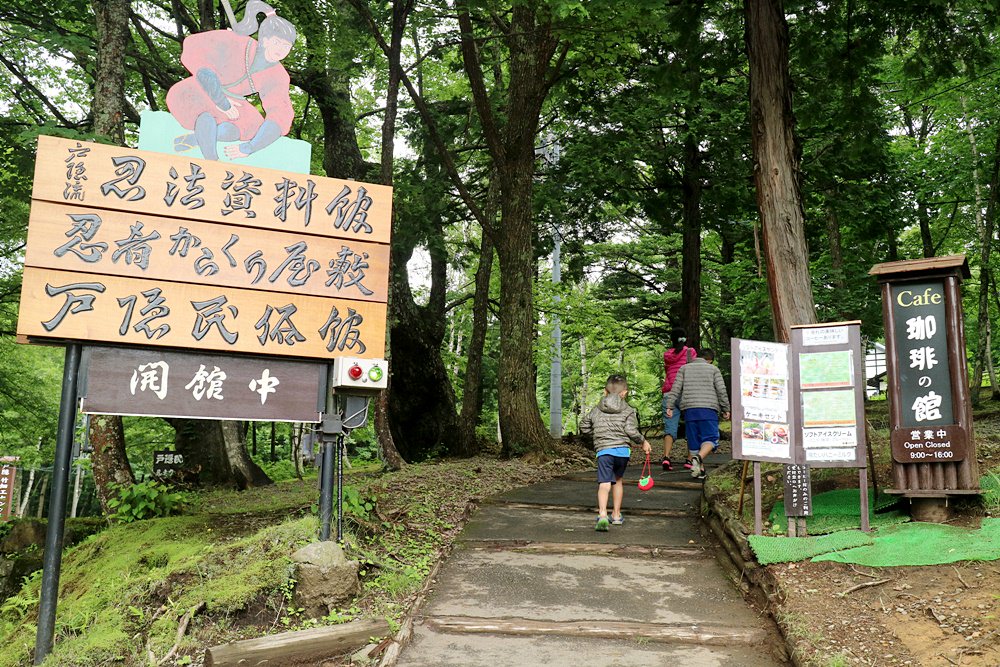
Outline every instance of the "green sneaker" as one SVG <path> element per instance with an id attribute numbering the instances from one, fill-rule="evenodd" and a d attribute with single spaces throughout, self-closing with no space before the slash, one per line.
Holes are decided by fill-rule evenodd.
<path id="1" fill-rule="evenodd" d="M 602 532 L 608 532 L 610 523 L 607 517 L 598 517 L 595 526 L 595 531 Z"/>

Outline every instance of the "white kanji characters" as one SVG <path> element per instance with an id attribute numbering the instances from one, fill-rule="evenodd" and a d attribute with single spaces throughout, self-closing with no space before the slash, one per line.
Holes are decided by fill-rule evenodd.
<path id="1" fill-rule="evenodd" d="M 939 429 L 936 434 L 938 438 L 943 438 L 947 437 L 948 433 L 947 431 L 943 429 Z"/>
<path id="2" fill-rule="evenodd" d="M 936 319 L 934 315 L 914 317 L 906 320 L 907 332 L 907 340 L 926 340 L 932 338 L 935 334 L 937 330 Z"/>
<path id="3" fill-rule="evenodd" d="M 929 429 L 924 432 L 924 439 L 927 440 L 933 440 L 934 436 L 934 431 Z"/>
<path id="4" fill-rule="evenodd" d="M 203 398 L 215 398 L 219 400 L 224 400 L 222 393 L 223 387 L 223 383 L 228 375 L 218 367 L 216 365 L 211 372 L 207 371 L 204 365 L 200 365 L 200 367 L 192 379 L 185 387 L 185 389 L 191 389 L 193 397 L 199 401 Z"/>
<path id="5" fill-rule="evenodd" d="M 913 440 L 920 440 L 921 438 L 921 431 L 917 430 L 913 430 L 910 434 L 910 439 Z"/>
<path id="6" fill-rule="evenodd" d="M 167 396 L 168 387 L 169 365 L 163 361 L 140 365 L 133 373 L 130 383 L 131 394 L 135 395 L 137 391 L 152 391 L 161 401 Z"/>
<path id="7" fill-rule="evenodd" d="M 260 378 L 251 380 L 249 384 L 249 389 L 258 393 L 260 397 L 261 405 L 265 404 L 268 394 L 277 392 L 275 388 L 280 382 L 278 378 L 270 376 L 269 369 L 265 368 Z"/>
<path id="8" fill-rule="evenodd" d="M 918 397 L 914 401 L 910 408 L 914 411 L 914 419 L 919 422 L 939 419 L 942 417 L 940 409 L 942 402 L 942 397 L 931 390 L 927 395 Z"/>
<path id="9" fill-rule="evenodd" d="M 920 370 L 928 370 L 937 365 L 938 361 L 935 357 L 935 351 L 933 347 L 925 346 L 909 350 L 910 362 L 910 368 L 914 368 Z"/>

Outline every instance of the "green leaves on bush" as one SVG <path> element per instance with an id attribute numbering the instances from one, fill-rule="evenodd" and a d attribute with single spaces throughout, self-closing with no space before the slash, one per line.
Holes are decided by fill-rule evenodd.
<path id="1" fill-rule="evenodd" d="M 344 485 L 344 510 L 349 513 L 361 519 L 366 519 L 371 512 L 375 507 L 375 499 L 363 497 L 359 491 L 353 486 Z"/>
<path id="2" fill-rule="evenodd" d="M 153 480 L 127 485 L 110 484 L 119 496 L 109 501 L 110 507 L 117 511 L 113 518 L 126 523 L 156 517 L 163 517 L 182 512 L 188 501 L 187 494 L 180 491 L 174 491 L 164 483 Z"/>

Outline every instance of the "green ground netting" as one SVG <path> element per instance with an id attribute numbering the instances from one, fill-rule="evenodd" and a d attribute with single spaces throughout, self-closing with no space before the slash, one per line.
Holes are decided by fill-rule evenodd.
<path id="1" fill-rule="evenodd" d="M 813 515 L 807 518 L 807 529 L 810 535 L 819 535 L 860 528 L 860 489 L 841 489 L 813 495 Z M 885 511 L 899 504 L 899 498 L 882 494 L 875 500 L 873 489 L 869 489 L 869 522 L 872 527 L 893 525 L 909 521 L 909 515 L 896 511 Z M 779 501 L 773 508 L 768 518 L 775 533 L 783 533 L 787 528 L 787 520 L 784 514 L 784 503 Z"/>
<path id="2" fill-rule="evenodd" d="M 833 553 L 826 553 L 814 557 L 813 561 L 832 561 L 878 567 L 899 566 L 934 565 L 966 560 L 1000 560 L 1000 519 L 983 519 L 979 531 L 945 525 L 925 523 L 912 523 L 880 529 L 872 544 Z"/>
<path id="3" fill-rule="evenodd" d="M 845 530 L 817 537 L 796 538 L 749 535 L 748 540 L 760 564 L 801 561 L 821 554 L 873 544 L 875 538 L 870 534 L 864 533 L 859 530 Z"/>

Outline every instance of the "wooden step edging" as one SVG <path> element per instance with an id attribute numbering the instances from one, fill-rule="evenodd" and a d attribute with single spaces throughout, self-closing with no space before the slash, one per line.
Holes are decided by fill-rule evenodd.
<path id="1" fill-rule="evenodd" d="M 534 542 L 524 540 L 463 540 L 459 543 L 467 549 L 479 551 L 508 551 L 524 553 L 557 554 L 594 554 L 626 557 L 669 558 L 688 556 L 694 558 L 703 556 L 708 549 L 707 547 L 681 546 L 668 546 L 578 543 Z"/>
<path id="2" fill-rule="evenodd" d="M 513 501 L 492 501 L 484 504 L 484 506 L 491 506 L 538 511 L 588 512 L 596 515 L 597 509 L 592 505 L 558 505 L 525 503 Z M 627 514 L 634 516 L 647 516 L 677 518 L 696 518 L 696 509 L 685 510 L 628 508 Z"/>
<path id="3" fill-rule="evenodd" d="M 787 628 L 781 623 L 778 611 L 785 598 L 785 593 L 779 581 L 767 567 L 758 563 L 739 521 L 731 510 L 721 499 L 721 493 L 708 481 L 703 496 L 703 519 L 723 547 L 717 560 L 728 572 L 741 591 L 772 618 L 784 642 L 773 647 L 776 652 L 781 652 L 784 660 L 796 666 L 805 664 L 800 658 L 800 654 Z"/>
<path id="4" fill-rule="evenodd" d="M 764 629 L 756 627 L 736 627 L 717 624 L 691 624 L 677 623 L 659 624 L 632 622 L 588 621 L 550 621 L 516 618 L 484 618 L 453 616 L 422 617 L 421 622 L 434 631 L 455 634 L 494 634 L 520 636 L 539 636 L 620 639 L 640 639 L 662 643 L 678 643 L 723 646 L 743 645 L 752 646 L 764 643 L 768 635 Z"/>
<path id="5" fill-rule="evenodd" d="M 355 650 L 367 644 L 371 637 L 386 635 L 389 631 L 389 623 L 383 619 L 362 619 L 343 624 L 282 633 L 215 646 L 206 650 L 204 661 L 205 667 L 220 667 L 233 665 L 281 664 L 289 660 L 304 660 L 325 658 Z"/>

